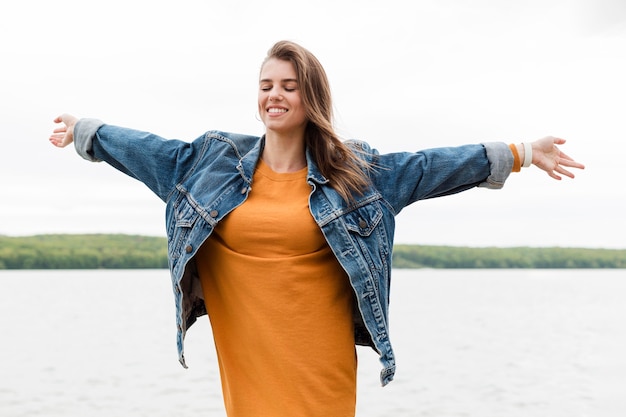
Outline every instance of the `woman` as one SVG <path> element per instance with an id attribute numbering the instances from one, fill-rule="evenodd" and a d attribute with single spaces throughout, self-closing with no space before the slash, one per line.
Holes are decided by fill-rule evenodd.
<path id="1" fill-rule="evenodd" d="M 382 365 L 381 384 L 392 381 L 396 363 L 388 335 L 389 286 L 395 215 L 414 201 L 447 195 L 476 187 L 501 188 L 509 174 L 533 163 L 556 179 L 574 176 L 566 168 L 584 168 L 555 147 L 565 140 L 549 137 L 527 144 L 491 143 L 381 155 L 362 142 L 341 142 L 333 130 L 331 94 L 323 66 L 307 49 L 284 40 L 274 45 L 263 63 L 259 79 L 258 110 L 267 131 L 262 138 L 215 131 L 208 132 L 191 143 L 164 139 L 151 134 L 109 125 L 93 119 L 78 120 L 67 113 L 54 120 L 65 125 L 55 130 L 49 140 L 60 148 L 74 142 L 78 153 L 90 161 L 104 161 L 144 183 L 167 204 L 166 213 L 169 261 L 176 302 L 179 358 L 184 367 L 183 338 L 197 317 L 208 313 L 213 330 L 226 409 L 229 416 L 354 416 L 356 399 L 356 344 L 369 345 L 379 353 Z"/>

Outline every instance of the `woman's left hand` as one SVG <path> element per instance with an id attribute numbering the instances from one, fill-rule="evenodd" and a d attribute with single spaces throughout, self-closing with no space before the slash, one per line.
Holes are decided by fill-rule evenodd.
<path id="1" fill-rule="evenodd" d="M 562 180 L 560 174 L 574 179 L 574 174 L 565 168 L 572 168 L 585 169 L 584 165 L 575 161 L 569 156 L 562 152 L 557 146 L 566 143 L 565 139 L 548 136 L 531 143 L 532 149 L 532 163 L 549 174 L 549 176 L 557 180 Z"/>

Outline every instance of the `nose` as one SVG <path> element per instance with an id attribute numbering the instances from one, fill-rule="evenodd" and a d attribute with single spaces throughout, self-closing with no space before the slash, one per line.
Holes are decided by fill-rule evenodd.
<path id="1" fill-rule="evenodd" d="M 269 100 L 272 101 L 277 101 L 283 98 L 280 92 L 277 88 L 272 88 L 269 93 Z"/>

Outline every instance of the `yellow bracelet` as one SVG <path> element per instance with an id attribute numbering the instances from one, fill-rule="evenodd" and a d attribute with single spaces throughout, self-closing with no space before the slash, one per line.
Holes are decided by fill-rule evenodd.
<path id="1" fill-rule="evenodd" d="M 512 172 L 520 172 L 521 170 L 521 161 L 517 148 L 515 144 L 510 144 L 509 147 L 510 148 L 513 155 L 514 159 L 512 170 Z"/>

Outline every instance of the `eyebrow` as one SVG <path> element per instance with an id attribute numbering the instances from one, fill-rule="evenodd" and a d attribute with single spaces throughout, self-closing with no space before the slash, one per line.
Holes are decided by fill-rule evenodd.
<path id="1" fill-rule="evenodd" d="M 279 81 L 283 83 L 292 82 L 296 82 L 297 84 L 297 79 L 287 78 L 288 79 L 283 79 Z M 269 79 L 262 79 L 258 82 L 260 83 L 269 82 L 273 82 L 273 80 Z"/>

